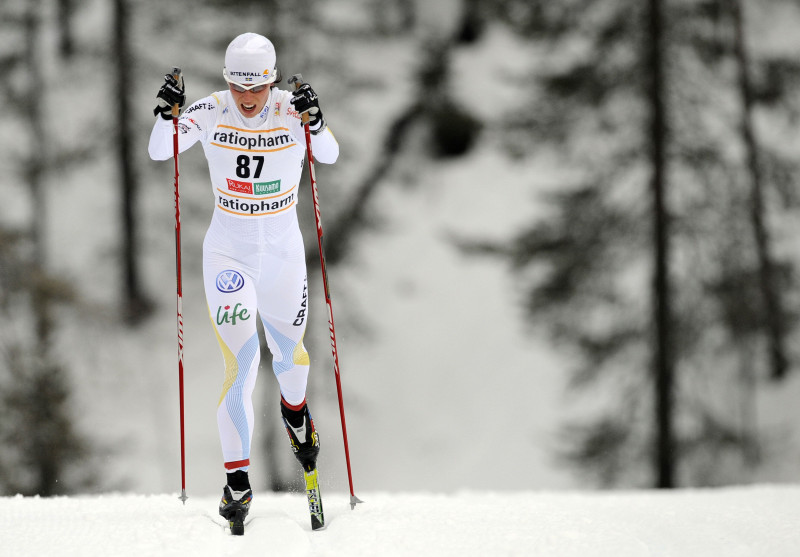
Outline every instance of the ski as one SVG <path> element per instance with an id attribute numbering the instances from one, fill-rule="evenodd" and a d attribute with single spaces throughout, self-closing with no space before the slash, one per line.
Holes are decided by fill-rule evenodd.
<path id="1" fill-rule="evenodd" d="M 232 535 L 244 535 L 244 521 L 245 513 L 241 510 L 236 510 L 233 516 L 229 521 L 229 525 Z"/>
<path id="2" fill-rule="evenodd" d="M 311 522 L 311 526 L 312 530 L 316 530 L 323 529 L 325 526 L 323 509 L 319 486 L 317 469 L 316 468 L 311 471 L 304 470 L 304 475 L 305 479 L 307 499 Z"/>

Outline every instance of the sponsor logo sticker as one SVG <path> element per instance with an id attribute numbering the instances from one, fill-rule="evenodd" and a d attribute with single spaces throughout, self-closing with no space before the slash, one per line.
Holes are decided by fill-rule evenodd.
<path id="1" fill-rule="evenodd" d="M 304 284 L 300 309 L 294 322 L 293 323 L 294 326 L 299 326 L 303 324 L 305 320 L 306 316 L 307 307 L 308 299 L 308 294 L 307 283 L 304 282 Z"/>
<path id="2" fill-rule="evenodd" d="M 231 293 L 240 290 L 244 285 L 244 279 L 241 274 L 234 270 L 224 270 L 217 275 L 216 280 L 216 286 L 219 291 L 226 293 Z"/>
<path id="3" fill-rule="evenodd" d="M 231 309 L 231 305 L 219 306 L 217 311 L 216 320 L 217 325 L 229 324 L 236 325 L 238 321 L 244 321 L 249 319 L 250 317 L 248 310 L 242 307 L 242 303 L 236 303 Z"/>
<path id="4" fill-rule="evenodd" d="M 243 182 L 227 178 L 227 182 L 228 186 L 228 190 L 240 193 L 253 194 L 253 184 L 249 182 Z"/>
<path id="5" fill-rule="evenodd" d="M 281 180 L 274 180 L 276 181 L 264 182 L 257 182 L 253 184 L 254 190 L 254 195 L 264 195 L 279 192 L 281 187 Z"/>
<path id="6" fill-rule="evenodd" d="M 210 110 L 214 109 L 214 104 L 205 102 L 203 103 L 198 103 L 191 106 L 184 112 L 184 116 L 188 115 L 195 111 L 200 110 Z"/>

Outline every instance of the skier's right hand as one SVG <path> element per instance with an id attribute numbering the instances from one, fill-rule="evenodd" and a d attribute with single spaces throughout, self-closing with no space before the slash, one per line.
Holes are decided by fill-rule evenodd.
<path id="1" fill-rule="evenodd" d="M 180 76 L 176 79 L 172 73 L 168 73 L 164 75 L 165 82 L 161 87 L 157 93 L 158 103 L 154 110 L 154 115 L 161 115 L 162 118 L 168 120 L 172 118 L 172 107 L 176 104 L 181 108 L 185 103 L 185 93 L 184 80 L 177 67 L 174 71 Z"/>

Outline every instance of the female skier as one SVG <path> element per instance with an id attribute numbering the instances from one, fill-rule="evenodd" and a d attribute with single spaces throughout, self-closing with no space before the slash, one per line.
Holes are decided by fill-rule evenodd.
<path id="1" fill-rule="evenodd" d="M 178 119 L 180 153 L 200 141 L 207 158 L 215 207 L 203 246 L 203 271 L 205 293 L 211 320 L 225 362 L 225 378 L 216 414 L 227 480 L 218 512 L 230 522 L 233 533 L 240 534 L 253 496 L 248 477 L 254 418 L 251 396 L 255 385 L 260 355 L 255 315 L 261 316 L 281 393 L 281 413 L 294 453 L 306 472 L 315 472 L 320 443 L 305 398 L 310 359 L 302 341 L 308 319 L 308 297 L 304 248 L 296 213 L 300 181 L 306 146 L 301 114 L 308 111 L 314 157 L 321 163 L 335 163 L 340 149 L 322 115 L 316 93 L 307 83 L 292 93 L 273 87 L 280 80 L 273 43 L 261 35 L 247 32 L 235 38 L 226 49 L 223 76 L 229 87 L 192 103 Z M 184 84 L 168 73 L 158 95 L 157 118 L 150 137 L 149 154 L 156 161 L 173 157 L 172 105 L 184 106 Z"/>

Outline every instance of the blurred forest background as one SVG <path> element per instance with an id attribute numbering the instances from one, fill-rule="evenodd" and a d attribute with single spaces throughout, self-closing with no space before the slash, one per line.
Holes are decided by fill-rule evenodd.
<path id="1" fill-rule="evenodd" d="M 449 487 L 497 487 L 509 469 L 533 467 L 519 447 L 539 444 L 553 469 L 569 465 L 578 486 L 671 488 L 800 479 L 796 417 L 800 246 L 798 176 L 800 97 L 800 4 L 794 0 L 446 0 L 240 1 L 229 0 L 5 0 L 0 7 L 0 146 L 0 493 L 49 495 L 142 486 L 124 475 L 108 474 L 113 462 L 139 459 L 142 475 L 175 460 L 176 435 L 173 226 L 171 165 L 151 163 L 145 154 L 156 92 L 167 69 L 183 65 L 189 102 L 220 88 L 224 48 L 239 32 L 256 31 L 272 39 L 284 77 L 300 71 L 319 93 L 323 110 L 343 149 L 339 163 L 318 170 L 328 258 L 340 344 L 390 346 L 411 366 L 376 379 L 377 362 L 342 364 L 346 401 L 351 392 L 355 452 L 362 462 L 397 451 L 416 461 L 432 459 L 444 470 L 466 461 L 463 477 L 497 477 Z M 211 210 L 203 155 L 197 147 L 181 159 L 186 274 L 199 274 L 199 247 Z M 457 298 L 445 309 L 434 305 L 441 292 L 425 297 L 426 279 L 393 283 L 393 273 L 449 274 L 454 292 L 488 266 L 505 279 Z M 284 435 L 274 427 L 263 439 L 269 488 L 286 489 L 292 481 Z M 438 269 L 442 256 L 426 257 L 426 242 L 397 252 L 382 234 L 406 235 L 440 217 L 445 219 L 429 239 L 448 251 L 450 270 Z M 537 363 L 508 365 L 512 345 L 529 342 L 553 353 L 555 386 L 544 390 Z M 571 394 L 553 403 L 548 441 L 542 444 L 526 433 L 541 416 L 537 398 L 563 389 Z M 308 198 L 301 207 L 313 294 L 320 289 Z M 323 362 L 328 353 L 323 307 L 318 309 L 309 351 Z M 511 311 L 481 316 L 480 296 L 503 290 Z M 199 281 L 189 278 L 189 291 L 201 333 L 209 334 Z M 160 440 L 159 450 L 131 449 L 133 421 Z M 378 337 L 370 323 L 394 322 L 410 339 Z M 396 432 L 381 417 L 393 400 L 373 400 L 382 393 L 397 396 Z M 382 488 L 381 467 L 363 464 L 364 485 Z M 422 313 L 389 311 L 415 297 L 431 306 Z M 487 424 L 480 435 L 460 432 L 468 418 Z M 366 273 L 368 254 L 377 254 L 384 276 Z M 456 322 L 470 314 L 486 328 L 459 330 Z M 338 445 L 336 420 L 330 419 L 326 448 Z M 200 343 L 187 323 L 187 354 Z M 420 434 L 405 414 L 419 414 Z M 264 389 L 274 382 L 262 368 Z M 213 426 L 201 436 L 217 441 Z"/>

